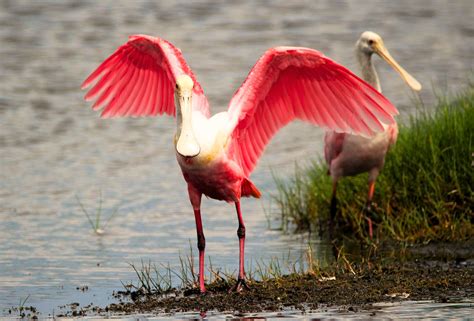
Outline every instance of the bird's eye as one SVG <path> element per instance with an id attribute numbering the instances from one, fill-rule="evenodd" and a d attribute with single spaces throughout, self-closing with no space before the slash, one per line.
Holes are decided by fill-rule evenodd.
<path id="1" fill-rule="evenodd" d="M 176 84 L 175 88 L 178 89 L 178 84 Z"/>
<path id="2" fill-rule="evenodd" d="M 368 43 L 369 45 L 373 45 L 374 41 L 372 40 L 368 40 Z"/>

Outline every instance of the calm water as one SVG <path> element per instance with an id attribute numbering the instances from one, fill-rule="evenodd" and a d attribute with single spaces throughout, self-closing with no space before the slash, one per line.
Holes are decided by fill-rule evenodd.
<path id="1" fill-rule="evenodd" d="M 222 111 L 257 59 L 269 47 L 279 45 L 299 45 L 315 48 L 356 71 L 353 45 L 362 31 L 369 29 L 381 34 L 393 56 L 426 87 L 420 95 L 428 105 L 435 100 L 431 88 L 455 90 L 462 88 L 474 67 L 474 4 L 472 0 L 444 1 L 317 1 L 242 1 L 224 4 L 218 1 L 16 1 L 0 0 L 0 314 L 28 296 L 27 304 L 36 306 L 46 316 L 62 304 L 73 302 L 103 304 L 109 302 L 111 291 L 122 287 L 120 281 L 134 280 L 135 276 L 128 264 L 142 260 L 177 265 L 179 253 L 186 253 L 195 242 L 194 218 L 188 202 L 185 184 L 176 163 L 171 140 L 175 126 L 172 118 L 102 120 L 82 101 L 81 82 L 102 60 L 134 33 L 157 35 L 169 40 L 181 49 L 205 90 L 214 112 Z M 247 255 L 248 261 L 287 256 L 298 258 L 309 243 L 305 236 L 288 236 L 268 228 L 266 213 L 272 213 L 271 194 L 276 190 L 271 171 L 290 177 L 296 161 L 304 165 L 311 158 L 321 154 L 322 131 L 306 124 L 294 123 L 280 132 L 269 146 L 251 178 L 265 195 L 262 200 L 244 200 L 243 207 L 248 232 Z M 204 199 L 203 212 L 208 254 L 216 266 L 233 271 L 237 266 L 236 216 L 232 205 Z M 378 58 L 378 65 L 384 92 L 400 109 L 403 115 L 410 114 L 413 96 L 396 74 Z M 102 198 L 105 217 L 118 210 L 102 237 L 95 235 L 80 208 L 76 195 L 92 213 Z M 320 257 L 325 257 L 326 247 L 316 242 L 313 246 Z M 89 291 L 82 293 L 75 288 L 87 284 Z M 447 308 L 454 315 L 460 310 Z"/>

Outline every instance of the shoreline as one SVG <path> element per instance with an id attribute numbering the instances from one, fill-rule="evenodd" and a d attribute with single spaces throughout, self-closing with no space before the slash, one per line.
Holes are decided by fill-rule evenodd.
<path id="1" fill-rule="evenodd" d="M 471 241 L 460 243 L 431 244 L 407 249 L 408 253 L 402 256 L 389 258 L 383 257 L 363 263 L 348 263 L 349 267 L 342 261 L 332 267 L 303 273 L 295 273 L 260 281 L 253 280 L 249 282 L 250 290 L 239 293 L 228 293 L 235 280 L 217 280 L 207 285 L 208 291 L 205 295 L 199 294 L 197 288 L 189 288 L 180 290 L 174 289 L 163 294 L 147 294 L 144 290 L 128 291 L 118 291 L 114 295 L 118 302 L 105 307 L 91 306 L 86 307 L 70 306 L 58 316 L 63 317 L 93 315 L 121 315 L 148 314 L 168 316 L 183 313 L 229 313 L 236 315 L 251 313 L 271 313 L 289 311 L 304 313 L 322 309 L 336 309 L 347 312 L 368 311 L 378 304 L 419 301 L 431 301 L 439 303 L 457 303 L 474 301 L 474 252 Z"/>

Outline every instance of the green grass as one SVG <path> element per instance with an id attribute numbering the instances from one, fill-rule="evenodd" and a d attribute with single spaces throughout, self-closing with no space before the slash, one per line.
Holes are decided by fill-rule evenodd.
<path id="1" fill-rule="evenodd" d="M 433 240 L 442 240 L 447 241 L 468 239 L 474 235 L 473 223 L 474 219 L 474 167 L 472 166 L 474 149 L 474 85 L 471 84 L 466 90 L 450 101 L 445 98 L 440 98 L 437 107 L 430 112 L 421 110 L 405 124 L 399 124 L 399 134 L 397 143 L 387 154 L 385 166 L 377 181 L 374 200 L 377 232 L 377 237 L 405 242 L 425 242 Z M 275 198 L 280 208 L 283 229 L 288 230 L 295 229 L 301 231 L 327 227 L 331 194 L 331 180 L 327 173 L 327 166 L 322 160 L 305 169 L 297 168 L 295 176 L 291 181 L 285 182 L 277 178 L 278 194 Z M 363 210 L 366 200 L 367 188 L 367 173 L 355 177 L 343 178 L 338 185 L 338 209 L 339 231 L 346 235 L 367 238 L 367 227 Z"/>
<path id="2" fill-rule="evenodd" d="M 362 259 L 357 258 L 357 263 L 343 248 L 335 248 L 337 254 L 334 261 L 329 264 L 323 264 L 312 256 L 313 250 L 309 245 L 307 251 L 296 260 L 290 260 L 290 253 L 281 257 L 273 257 L 267 260 L 253 261 L 246 268 L 246 279 L 249 284 L 257 282 L 270 282 L 274 280 L 280 280 L 288 275 L 298 275 L 303 276 L 308 274 L 319 277 L 320 280 L 332 279 L 335 273 L 347 273 L 357 274 L 354 270 L 356 265 L 360 263 L 366 264 L 369 260 L 369 256 Z M 121 283 L 126 291 L 134 291 L 146 295 L 160 295 L 183 291 L 187 293 L 199 293 L 199 275 L 195 268 L 195 257 L 190 244 L 189 254 L 180 255 L 180 266 L 171 268 L 169 264 L 158 264 L 141 261 L 140 265 L 130 264 L 137 277 L 137 282 Z M 212 264 L 211 258 L 209 256 L 207 269 L 205 276 L 206 289 L 212 292 L 231 289 L 236 282 L 237 271 L 228 271 L 216 268 Z"/>
<path id="3" fill-rule="evenodd" d="M 81 209 L 88 221 L 93 231 L 98 235 L 103 235 L 107 226 L 111 220 L 116 214 L 118 211 L 118 206 L 114 209 L 111 215 L 103 222 L 101 218 L 103 213 L 103 206 L 102 192 L 99 195 L 99 203 L 94 216 L 91 215 L 85 208 L 83 204 L 77 195 L 75 195 L 78 203 Z"/>
<path id="4" fill-rule="evenodd" d="M 18 311 L 21 318 L 24 318 L 26 315 L 24 311 L 25 309 L 25 305 L 30 296 L 29 294 L 25 299 L 21 299 L 20 297 L 19 307 L 18 305 Z"/>
<path id="5" fill-rule="evenodd" d="M 179 267 L 172 267 L 168 264 L 155 264 L 150 261 L 146 262 L 142 261 L 138 266 L 130 262 L 130 265 L 137 277 L 137 282 L 123 283 L 124 288 L 129 291 L 139 291 L 140 293 L 149 295 L 156 294 L 165 294 L 177 291 L 199 291 L 199 276 L 195 266 L 196 260 L 191 243 L 188 253 L 179 256 L 180 263 Z M 319 260 L 313 258 L 312 249 L 309 245 L 307 251 L 295 260 L 290 260 L 290 253 L 277 257 L 272 257 L 266 260 L 258 260 L 250 261 L 246 268 L 246 277 L 248 282 L 265 282 L 274 279 L 278 279 L 288 274 L 299 274 L 303 275 L 308 273 L 320 275 L 324 278 L 327 273 L 320 272 L 323 266 Z M 229 271 L 214 267 L 209 256 L 204 278 L 205 277 L 206 288 L 211 291 L 225 288 L 230 289 L 237 281 L 238 270 Z M 347 265 L 346 254 L 341 251 L 337 251 L 340 253 L 332 267 L 340 266 L 344 269 Z"/>

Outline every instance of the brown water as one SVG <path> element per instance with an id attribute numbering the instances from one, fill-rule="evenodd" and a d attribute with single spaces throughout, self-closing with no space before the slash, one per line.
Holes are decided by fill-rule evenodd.
<path id="1" fill-rule="evenodd" d="M 99 304 L 109 302 L 112 290 L 121 288 L 121 281 L 135 280 L 135 276 L 127 263 L 141 260 L 178 265 L 178 253 L 186 253 L 190 243 L 195 244 L 194 218 L 188 202 L 186 188 L 175 160 L 171 141 L 175 126 L 172 118 L 102 120 L 82 101 L 81 82 L 95 67 L 131 34 L 142 33 L 161 36 L 181 48 L 208 96 L 214 112 L 222 111 L 257 59 L 269 47 L 279 45 L 297 45 L 315 48 L 354 70 L 353 44 L 363 30 L 372 30 L 381 34 L 393 56 L 425 86 L 420 96 L 429 105 L 435 100 L 431 87 L 453 90 L 461 89 L 474 69 L 474 4 L 472 0 L 444 1 L 313 1 L 237 1 L 225 3 L 217 1 L 16 1 L 0 0 L 0 314 L 28 296 L 27 304 L 36 306 L 46 315 L 62 304 L 74 302 Z M 252 178 L 264 195 L 263 200 L 244 200 L 243 209 L 248 231 L 247 258 L 249 262 L 287 255 L 297 259 L 309 244 L 306 236 L 288 236 L 268 228 L 265 211 L 272 212 L 271 193 L 275 191 L 272 170 L 290 178 L 296 161 L 303 165 L 321 153 L 323 131 L 305 124 L 294 123 L 281 131 L 268 147 Z M 236 217 L 232 205 L 204 199 L 203 212 L 208 254 L 215 265 L 233 271 L 237 265 Z M 411 103 L 413 96 L 396 74 L 378 58 L 377 64 L 385 94 L 399 107 L 403 116 L 414 111 Z M 101 197 L 106 218 L 118 207 L 118 212 L 108 225 L 103 237 L 94 234 L 79 206 L 76 195 L 92 213 Z M 326 247 L 316 242 L 313 246 L 323 259 Z M 90 290 L 84 293 L 75 289 L 86 284 Z"/>

